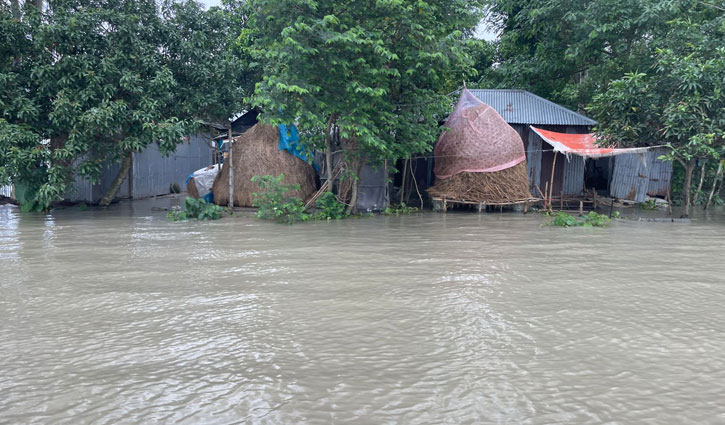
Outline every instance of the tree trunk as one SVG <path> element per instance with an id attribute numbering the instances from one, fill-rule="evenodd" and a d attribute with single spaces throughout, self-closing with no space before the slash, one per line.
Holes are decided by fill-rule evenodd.
<path id="1" fill-rule="evenodd" d="M 402 175 L 402 179 L 401 183 L 399 201 L 399 202 L 401 206 L 404 202 L 404 198 L 406 182 L 407 172 L 409 159 L 405 159 L 404 162 L 404 167 Z"/>
<path id="2" fill-rule="evenodd" d="M 332 155 L 332 148 L 330 132 L 335 121 L 335 114 L 331 114 L 328 120 L 326 128 L 325 137 L 325 156 L 327 176 L 328 184 L 327 191 L 332 193 L 334 181 L 331 181 L 333 177 L 332 175 L 333 171 L 332 164 L 333 160 Z"/>
<path id="3" fill-rule="evenodd" d="M 715 178 L 714 178 L 711 190 L 708 197 L 707 201 L 704 207 L 706 210 L 710 205 L 718 184 L 722 184 L 723 169 L 722 168 L 723 162 L 722 160 L 718 162 L 718 166 Z"/>
<path id="4" fill-rule="evenodd" d="M 355 173 L 353 182 L 351 190 L 351 197 L 350 202 L 346 209 L 346 214 L 352 214 L 357 212 L 356 204 L 359 191 L 359 182 L 360 184 L 359 176 L 362 169 L 366 161 L 363 158 L 358 161 L 353 161 L 356 165 L 353 171 Z"/>
<path id="5" fill-rule="evenodd" d="M 701 173 L 699 182 L 697 190 L 694 197 L 692 201 L 692 205 L 695 205 L 699 203 L 699 201 L 705 176 L 707 160 L 703 160 L 701 168 Z"/>
<path id="6" fill-rule="evenodd" d="M 696 163 L 696 159 L 691 159 L 688 163 L 684 164 L 685 168 L 685 174 L 683 184 L 682 217 L 685 218 L 689 217 L 689 209 L 691 202 L 691 187 L 693 171 L 695 167 Z"/>
<path id="7" fill-rule="evenodd" d="M 127 176 L 132 164 L 132 152 L 128 152 L 122 161 L 121 166 L 118 173 L 107 192 L 104 196 L 99 203 L 100 206 L 106 207 L 110 204 L 125 178 Z"/>

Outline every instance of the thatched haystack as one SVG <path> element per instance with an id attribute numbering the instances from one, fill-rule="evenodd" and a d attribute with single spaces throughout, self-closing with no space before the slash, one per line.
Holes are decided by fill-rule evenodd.
<path id="1" fill-rule="evenodd" d="M 481 202 L 491 204 L 509 203 L 530 198 L 526 162 L 522 162 L 514 166 L 500 171 L 488 173 L 478 172 L 462 172 L 445 179 L 438 179 L 433 187 L 428 189 L 429 196 L 451 200 L 460 200 L 472 202 Z"/>
<path id="2" fill-rule="evenodd" d="M 482 102 L 469 91 L 464 89 L 454 110 L 446 121 L 445 128 L 434 149 L 436 184 L 427 191 L 432 197 L 453 200 L 495 204 L 512 203 L 530 198 L 525 152 L 523 142 L 518 133 L 490 106 Z"/>
<path id="3" fill-rule="evenodd" d="M 197 199 L 201 198 L 197 189 L 196 184 L 193 177 L 191 178 L 190 178 L 186 186 L 187 196 Z"/>
<path id="4" fill-rule="evenodd" d="M 284 184 L 300 184 L 301 190 L 287 193 L 290 196 L 300 197 L 304 202 L 316 189 L 315 172 L 312 166 L 287 152 L 279 150 L 279 132 L 277 127 L 265 125 L 258 123 L 249 129 L 237 138 L 233 146 L 234 188 L 234 206 L 252 206 L 253 192 L 259 192 L 258 184 L 250 182 L 253 176 L 276 175 L 285 174 Z M 222 167 L 213 184 L 214 202 L 219 205 L 229 205 L 229 171 L 227 167 Z"/>

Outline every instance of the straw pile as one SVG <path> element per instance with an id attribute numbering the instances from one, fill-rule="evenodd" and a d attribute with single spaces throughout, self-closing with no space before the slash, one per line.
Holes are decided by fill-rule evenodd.
<path id="1" fill-rule="evenodd" d="M 531 196 L 529 191 L 526 160 L 514 166 L 500 171 L 487 173 L 481 172 L 461 172 L 444 179 L 437 179 L 435 185 L 427 190 L 431 197 L 462 201 L 481 202 L 490 204 L 514 202 L 530 198 Z"/>
<path id="2" fill-rule="evenodd" d="M 190 178 L 186 186 L 187 196 L 197 199 L 201 198 L 196 187 L 196 184 L 193 177 L 191 178 Z"/>
<path id="3" fill-rule="evenodd" d="M 294 196 L 306 200 L 316 189 L 314 168 L 298 158 L 278 148 L 279 134 L 278 127 L 256 124 L 236 139 L 233 148 L 234 186 L 234 206 L 252 206 L 253 192 L 259 192 L 258 184 L 250 182 L 253 176 L 276 175 L 285 174 L 284 184 L 297 184 L 301 185 L 301 190 L 287 193 L 288 196 Z M 213 184 L 214 202 L 221 205 L 228 205 L 229 199 L 229 172 L 228 167 L 222 167 Z"/>

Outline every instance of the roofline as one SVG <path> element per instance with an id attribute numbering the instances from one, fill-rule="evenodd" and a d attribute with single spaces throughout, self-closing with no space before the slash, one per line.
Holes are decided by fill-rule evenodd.
<path id="1" fill-rule="evenodd" d="M 587 124 L 576 124 L 579 125 L 588 125 L 593 126 L 599 123 L 597 121 L 572 110 L 526 90 L 520 89 L 476 89 L 472 88 L 467 90 L 474 92 L 475 91 L 504 92 L 515 92 L 527 94 L 548 104 L 558 109 L 562 109 L 578 117 L 584 121 L 587 121 Z M 531 124 L 533 123 L 521 122 L 523 123 L 515 122 L 511 122 L 518 124 Z M 459 93 L 464 89 L 460 89 L 453 93 Z M 545 123 L 537 123 L 540 125 L 548 125 Z M 550 125 L 559 125 L 557 124 L 547 124 Z"/>

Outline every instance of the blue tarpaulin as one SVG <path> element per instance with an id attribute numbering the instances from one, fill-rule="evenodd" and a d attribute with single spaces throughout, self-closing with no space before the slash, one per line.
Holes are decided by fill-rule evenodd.
<path id="1" fill-rule="evenodd" d="M 284 124 L 278 124 L 279 134 L 279 144 L 278 146 L 280 150 L 284 150 L 304 161 L 308 162 L 309 155 L 307 153 L 304 145 L 300 141 L 298 130 L 294 124 L 288 126 Z M 313 165 L 317 171 L 317 167 L 315 163 Z"/>

